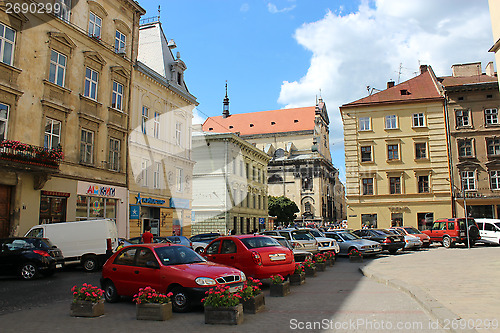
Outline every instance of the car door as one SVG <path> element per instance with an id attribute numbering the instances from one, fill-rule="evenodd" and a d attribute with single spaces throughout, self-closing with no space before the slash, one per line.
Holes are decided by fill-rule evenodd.
<path id="1" fill-rule="evenodd" d="M 117 256 L 111 266 L 111 271 L 108 277 L 111 279 L 120 295 L 133 296 L 136 285 L 134 284 L 135 276 L 134 269 L 135 271 L 135 257 L 136 253 L 139 248 L 134 246 L 135 247 L 130 247 L 124 248 L 122 252 Z"/>
<path id="2" fill-rule="evenodd" d="M 223 239 L 220 248 L 220 252 L 218 255 L 217 262 L 228 266 L 235 267 L 240 269 L 240 261 L 238 261 L 238 248 L 236 242 L 231 239 Z M 241 253 L 241 248 L 240 251 Z"/>
<path id="3" fill-rule="evenodd" d="M 219 249 L 221 241 L 222 240 L 215 240 L 207 246 L 203 255 L 207 260 L 214 262 L 218 262 Z"/>
<path id="4" fill-rule="evenodd" d="M 441 241 L 445 232 L 446 232 L 446 222 L 442 221 L 443 222 L 436 221 L 438 222 L 434 222 L 430 231 L 430 236 L 432 241 Z"/>
<path id="5" fill-rule="evenodd" d="M 498 232 L 496 231 L 496 227 L 491 223 L 488 222 L 484 223 L 484 228 L 482 232 L 480 228 L 481 234 L 481 238 L 484 238 L 485 241 L 493 243 L 497 243 L 498 236 Z"/>
<path id="6" fill-rule="evenodd" d="M 135 267 L 133 271 L 133 284 L 135 285 L 136 291 L 134 292 L 138 292 L 139 288 L 150 286 L 156 290 L 161 292 L 162 288 L 160 274 L 160 266 L 154 254 L 150 248 L 141 248 L 136 251 L 135 257 Z"/>
<path id="7" fill-rule="evenodd" d="M 13 274 L 15 269 L 13 264 L 14 262 L 14 258 L 12 252 L 11 253 L 10 248 L 12 241 L 10 240 L 4 240 L 0 242 L 0 274 L 4 275 L 7 274 Z"/>

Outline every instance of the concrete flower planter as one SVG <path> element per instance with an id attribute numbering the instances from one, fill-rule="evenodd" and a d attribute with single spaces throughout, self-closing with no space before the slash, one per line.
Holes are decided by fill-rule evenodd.
<path id="1" fill-rule="evenodd" d="M 363 257 L 361 256 L 349 256 L 349 261 L 352 262 L 363 262 Z"/>
<path id="2" fill-rule="evenodd" d="M 136 304 L 136 320 L 147 320 L 164 321 L 170 319 L 172 316 L 172 303 L 171 302 L 167 303 L 148 303 Z"/>
<path id="3" fill-rule="evenodd" d="M 278 284 L 274 284 L 274 283 L 270 285 L 270 296 L 273 297 L 282 297 L 286 296 L 290 294 L 290 283 L 289 281 L 285 281 L 283 282 Z"/>
<path id="4" fill-rule="evenodd" d="M 71 304 L 71 316 L 80 317 L 96 317 L 104 315 L 104 300 L 100 300 L 96 302 L 77 300 Z"/>
<path id="5" fill-rule="evenodd" d="M 306 278 L 307 277 L 316 277 L 317 273 L 316 274 L 316 270 L 315 266 L 314 268 L 309 268 L 305 267 Z"/>
<path id="6" fill-rule="evenodd" d="M 316 262 L 316 270 L 319 271 L 325 271 L 326 269 L 326 262 Z"/>
<path id="7" fill-rule="evenodd" d="M 261 292 L 255 296 L 252 297 L 241 301 L 243 306 L 244 313 L 246 313 L 255 314 L 264 310 L 265 308 L 265 298 L 264 293 Z"/>
<path id="8" fill-rule="evenodd" d="M 217 308 L 209 306 L 205 306 L 204 311 L 206 324 L 216 324 L 233 325 L 237 325 L 243 323 L 244 317 L 243 310 L 243 306 L 241 303 L 236 306 L 230 307 L 223 307 Z"/>
<path id="9" fill-rule="evenodd" d="M 306 281 L 306 276 L 305 272 L 300 273 L 302 274 L 291 274 L 289 280 L 291 285 L 301 285 L 305 283 Z"/>

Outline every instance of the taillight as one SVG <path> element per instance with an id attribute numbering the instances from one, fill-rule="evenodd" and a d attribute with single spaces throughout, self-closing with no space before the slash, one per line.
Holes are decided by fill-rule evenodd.
<path id="1" fill-rule="evenodd" d="M 384 243 L 392 243 L 392 239 L 388 237 L 384 240 L 383 244 Z"/>
<path id="2" fill-rule="evenodd" d="M 107 246 L 107 250 L 112 250 L 112 240 L 111 238 L 107 238 L 106 241 Z"/>
<path id="3" fill-rule="evenodd" d="M 50 257 L 50 253 L 49 255 L 47 252 L 40 250 L 34 250 L 33 252 L 42 256 L 46 257 Z"/>
<path id="4" fill-rule="evenodd" d="M 255 264 L 260 265 L 262 265 L 262 260 L 260 254 L 257 252 L 253 251 L 251 252 L 252 258 Z"/>
<path id="5" fill-rule="evenodd" d="M 292 241 L 291 243 L 294 249 L 295 248 L 300 248 L 301 246 L 299 242 Z"/>

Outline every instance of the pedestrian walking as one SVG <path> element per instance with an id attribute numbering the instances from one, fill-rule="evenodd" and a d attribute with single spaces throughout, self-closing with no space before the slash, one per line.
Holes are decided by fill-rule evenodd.
<path id="1" fill-rule="evenodd" d="M 148 225 L 144 227 L 145 231 L 142 235 L 142 242 L 145 243 L 152 243 L 153 235 L 150 231 L 151 230 L 151 226 Z"/>

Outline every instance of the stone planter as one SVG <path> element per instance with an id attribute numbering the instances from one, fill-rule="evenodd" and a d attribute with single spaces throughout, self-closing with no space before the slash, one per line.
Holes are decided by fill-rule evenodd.
<path id="1" fill-rule="evenodd" d="M 104 300 L 101 300 L 94 303 L 90 301 L 77 300 L 71 304 L 71 316 L 80 317 L 96 317 L 104 315 Z"/>
<path id="2" fill-rule="evenodd" d="M 325 271 L 326 269 L 326 263 L 324 262 L 318 263 L 320 262 L 316 262 L 316 270 L 319 271 Z"/>
<path id="3" fill-rule="evenodd" d="M 306 277 L 316 277 L 317 273 L 316 272 L 316 268 L 307 268 L 306 266 L 305 271 Z"/>
<path id="4" fill-rule="evenodd" d="M 334 263 L 334 259 L 327 259 L 325 262 L 327 267 L 333 267 Z"/>
<path id="5" fill-rule="evenodd" d="M 233 325 L 237 325 L 242 323 L 244 319 L 243 308 L 243 304 L 238 304 L 237 306 L 216 308 L 209 306 L 205 306 L 204 311 L 206 324 L 218 324 Z"/>
<path id="6" fill-rule="evenodd" d="M 300 273 L 302 274 L 291 274 L 289 280 L 291 285 L 301 285 L 305 283 L 306 276 L 305 272 Z"/>
<path id="7" fill-rule="evenodd" d="M 246 313 L 255 314 L 264 310 L 265 308 L 265 297 L 263 292 L 260 292 L 259 294 L 248 299 L 244 300 L 241 301 L 241 302 L 243 306 L 244 313 Z"/>
<path id="8" fill-rule="evenodd" d="M 172 316 L 172 303 L 170 302 L 168 303 L 162 303 L 164 304 L 156 303 L 148 303 L 136 304 L 136 320 L 149 320 L 164 321 L 170 319 Z"/>
<path id="9" fill-rule="evenodd" d="M 363 262 L 363 257 L 361 256 L 349 256 L 349 261 L 352 262 Z"/>
<path id="10" fill-rule="evenodd" d="M 291 293 L 290 292 L 290 283 L 289 281 L 285 281 L 279 284 L 273 284 L 273 282 L 270 286 L 270 296 L 273 297 L 282 297 L 286 296 Z"/>

